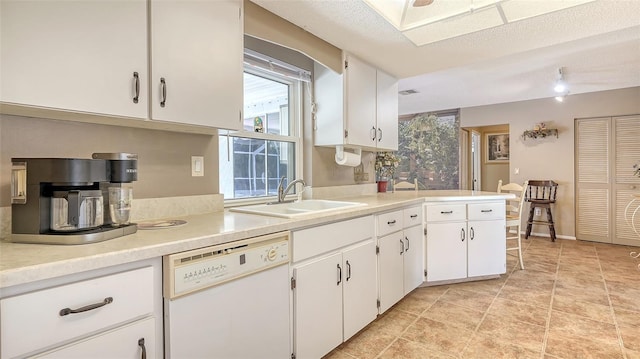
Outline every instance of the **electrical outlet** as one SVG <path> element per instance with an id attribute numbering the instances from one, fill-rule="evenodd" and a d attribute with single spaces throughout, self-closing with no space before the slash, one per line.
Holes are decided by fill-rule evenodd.
<path id="1" fill-rule="evenodd" d="M 534 213 L 535 216 L 541 216 L 541 209 L 539 208 L 535 208 Z"/>
<path id="2" fill-rule="evenodd" d="M 361 182 L 368 181 L 368 173 L 365 172 L 363 163 L 361 163 L 361 164 L 355 167 L 354 168 L 354 181 L 357 182 Z"/>
<path id="3" fill-rule="evenodd" d="M 191 171 L 192 177 L 204 176 L 204 157 L 202 156 L 192 156 L 191 159 Z"/>

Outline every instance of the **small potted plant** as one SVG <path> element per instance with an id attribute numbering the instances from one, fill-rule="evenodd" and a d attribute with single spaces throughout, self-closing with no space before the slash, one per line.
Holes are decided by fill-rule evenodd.
<path id="1" fill-rule="evenodd" d="M 378 186 L 378 192 L 386 192 L 387 190 L 388 181 L 393 178 L 394 173 L 399 164 L 399 158 L 392 152 L 378 152 L 376 155 L 375 167 Z"/>

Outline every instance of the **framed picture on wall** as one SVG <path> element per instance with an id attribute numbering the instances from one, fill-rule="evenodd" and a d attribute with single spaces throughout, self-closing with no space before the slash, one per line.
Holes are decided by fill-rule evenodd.
<path id="1" fill-rule="evenodd" d="M 509 133 L 486 133 L 485 136 L 485 146 L 486 150 L 485 163 L 498 163 L 505 162 L 509 161 Z"/>

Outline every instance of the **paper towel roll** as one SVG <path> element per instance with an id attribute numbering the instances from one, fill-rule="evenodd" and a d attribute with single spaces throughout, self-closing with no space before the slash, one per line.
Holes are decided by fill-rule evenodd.
<path id="1" fill-rule="evenodd" d="M 339 155 L 338 151 L 335 156 L 336 163 L 339 165 L 354 167 L 359 165 L 361 162 L 361 153 L 358 153 L 342 152 L 342 156 L 339 156 Z"/>

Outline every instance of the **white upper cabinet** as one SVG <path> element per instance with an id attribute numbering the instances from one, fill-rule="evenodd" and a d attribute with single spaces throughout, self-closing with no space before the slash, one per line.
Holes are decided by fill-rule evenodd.
<path id="1" fill-rule="evenodd" d="M 157 120 L 190 124 L 229 129 L 240 129 L 243 103 L 243 25 L 242 0 L 196 1 L 171 1 L 153 0 L 151 4 L 151 66 L 152 72 L 151 87 L 151 118 Z"/>
<path id="2" fill-rule="evenodd" d="M 26 1 L 2 0 L 0 4 L 0 32 L 2 36 L 0 56 L 0 101 L 11 104 L 140 118 L 148 118 L 147 1 L 133 0 L 115 2 L 94 0 L 82 1 Z"/>
<path id="3" fill-rule="evenodd" d="M 150 119 L 176 124 L 196 125 L 211 128 L 240 129 L 243 101 L 243 4 L 241 0 L 194 1 L 158 0 L 137 0 L 117 1 L 97 0 L 75 1 L 42 1 L 4 0 L 0 3 L 1 48 L 0 102 L 22 106 L 130 118 Z M 135 122 L 136 126 L 154 126 L 153 122 Z M 74 120 L 85 121 L 75 115 Z M 123 123 L 134 125 L 131 121 Z"/>
<path id="4" fill-rule="evenodd" d="M 324 146 L 344 145 L 350 147 L 358 147 L 374 151 L 397 150 L 398 144 L 398 92 L 398 80 L 351 55 L 346 55 L 344 61 L 344 69 L 343 74 L 338 74 L 316 63 L 314 71 L 315 101 L 317 106 L 315 120 L 315 145 Z"/>
<path id="5" fill-rule="evenodd" d="M 377 128 L 376 140 L 378 149 L 383 149 L 398 150 L 398 115 L 399 111 L 398 106 L 398 80 L 390 75 L 378 70 L 377 73 Z"/>
<path id="6" fill-rule="evenodd" d="M 353 56 L 346 56 L 346 64 L 344 72 L 346 79 L 344 84 L 346 93 L 345 98 L 346 115 L 345 119 L 346 127 L 348 131 L 345 144 L 367 147 L 373 147 L 377 144 L 376 139 L 377 128 L 376 123 L 376 69 L 373 67 Z"/>

